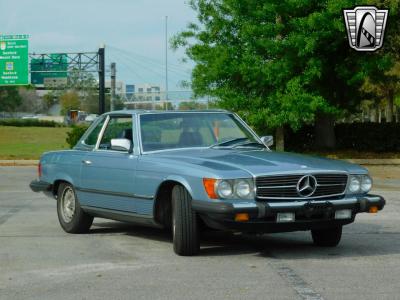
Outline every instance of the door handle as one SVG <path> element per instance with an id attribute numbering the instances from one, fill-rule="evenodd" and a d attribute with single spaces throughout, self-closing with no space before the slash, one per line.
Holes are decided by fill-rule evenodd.
<path id="1" fill-rule="evenodd" d="M 87 160 L 82 160 L 82 163 L 87 165 L 91 165 L 93 163 L 91 161 Z"/>

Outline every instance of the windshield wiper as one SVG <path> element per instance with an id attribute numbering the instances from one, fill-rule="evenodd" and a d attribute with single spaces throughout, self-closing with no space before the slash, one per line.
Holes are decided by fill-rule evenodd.
<path id="1" fill-rule="evenodd" d="M 234 146 L 233 147 L 233 148 L 244 147 L 253 146 L 251 147 L 258 146 L 256 147 L 262 146 L 260 147 L 265 148 L 265 145 L 256 141 L 250 141 L 252 142 L 247 142 L 238 144 Z"/>
<path id="2" fill-rule="evenodd" d="M 239 142 L 249 140 L 247 137 L 243 137 L 241 138 L 236 138 L 225 141 L 211 145 L 209 148 L 219 147 L 223 146 L 224 147 L 234 144 L 239 143 Z"/>

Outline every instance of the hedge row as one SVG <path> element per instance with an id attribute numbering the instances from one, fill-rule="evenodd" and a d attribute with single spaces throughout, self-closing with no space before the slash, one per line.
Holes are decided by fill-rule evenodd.
<path id="1" fill-rule="evenodd" d="M 26 127 L 63 127 L 66 125 L 51 121 L 42 120 L 34 119 L 0 119 L 0 126 L 5 126 Z"/>
<path id="2" fill-rule="evenodd" d="M 86 125 L 73 125 L 72 128 L 72 130 L 67 133 L 67 136 L 66 141 L 69 145 L 71 149 L 76 145 L 79 140 L 83 135 L 88 128 L 90 126 Z"/>
<path id="3" fill-rule="evenodd" d="M 336 145 L 336 150 L 352 150 L 374 152 L 400 152 L 400 123 L 358 123 L 344 124 L 342 123 L 335 125 Z M 314 126 L 306 126 L 295 132 L 288 130 L 286 131 L 285 140 L 285 148 L 289 151 L 308 151 L 323 150 L 315 147 L 315 130 Z"/>

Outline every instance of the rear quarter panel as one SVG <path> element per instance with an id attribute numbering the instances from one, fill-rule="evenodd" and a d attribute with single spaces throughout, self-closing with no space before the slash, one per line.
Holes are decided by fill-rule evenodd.
<path id="1" fill-rule="evenodd" d="M 67 181 L 68 182 L 75 186 L 80 186 L 80 174 L 82 165 L 82 161 L 84 156 L 87 152 L 78 150 L 67 150 L 65 151 L 60 151 L 50 152 L 43 154 L 40 160 L 41 165 L 42 169 L 42 175 L 41 180 L 52 184 L 56 181 L 59 180 Z"/>

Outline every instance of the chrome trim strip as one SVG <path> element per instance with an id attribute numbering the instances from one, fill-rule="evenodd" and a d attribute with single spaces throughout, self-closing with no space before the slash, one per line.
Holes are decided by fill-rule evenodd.
<path id="1" fill-rule="evenodd" d="M 296 185 L 289 185 L 285 186 L 261 186 L 257 188 L 259 189 L 270 189 L 287 188 L 296 188 Z M 323 187 L 336 186 L 344 186 L 347 184 L 345 183 L 343 184 L 317 184 L 317 188 L 319 186 Z"/>
<path id="2" fill-rule="evenodd" d="M 233 207 L 236 208 L 258 208 L 257 203 L 247 202 L 243 203 L 244 202 L 240 203 L 232 203 Z"/>
<path id="3" fill-rule="evenodd" d="M 96 144 L 94 150 L 98 150 L 98 148 L 100 144 L 101 139 L 108 124 L 110 119 L 110 115 L 107 115 L 106 119 L 100 132 L 99 133 Z"/>
<path id="4" fill-rule="evenodd" d="M 311 200 L 316 199 L 327 198 L 336 196 L 340 196 L 345 194 L 345 192 L 338 194 L 333 194 L 320 196 L 302 197 L 268 197 L 256 196 L 256 198 L 266 200 L 277 200 L 284 199 L 289 200 L 289 199 L 294 201 L 294 202 L 298 200 Z M 332 200 L 335 201 L 340 201 L 338 200 Z"/>
<path id="5" fill-rule="evenodd" d="M 142 218 L 147 219 L 153 219 L 152 215 L 145 215 L 132 212 L 125 211 L 112 209 L 102 208 L 94 206 L 89 206 L 85 205 L 80 207 L 84 208 L 83 209 L 99 211 L 100 212 L 112 212 L 129 216 Z"/>
<path id="6" fill-rule="evenodd" d="M 154 196 L 140 195 L 133 194 L 120 192 L 114 192 L 101 190 L 95 189 L 89 189 L 77 187 L 75 189 L 78 191 L 89 193 L 101 194 L 106 195 L 121 197 L 134 198 L 136 199 L 153 200 Z"/>
<path id="7" fill-rule="evenodd" d="M 289 185 L 285 186 L 261 186 L 257 188 L 259 189 L 271 189 L 286 188 L 296 188 L 296 185 Z"/>
<path id="8" fill-rule="evenodd" d="M 288 207 L 299 207 L 303 206 L 308 203 L 319 204 L 324 204 L 328 201 L 302 201 L 298 202 L 284 202 L 268 203 L 269 206 L 273 208 Z M 350 198 L 348 199 L 336 200 L 330 201 L 335 207 L 335 205 L 352 204 L 356 204 L 358 199 L 354 198 Z"/>

